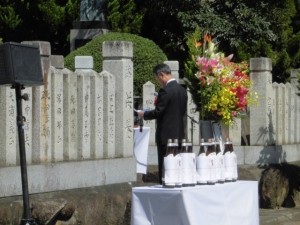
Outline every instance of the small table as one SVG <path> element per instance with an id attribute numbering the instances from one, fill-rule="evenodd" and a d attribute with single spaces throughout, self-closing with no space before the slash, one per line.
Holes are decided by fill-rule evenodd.
<path id="1" fill-rule="evenodd" d="M 149 143 L 150 131 L 150 127 L 143 127 L 143 129 L 141 133 L 139 128 L 134 128 L 134 154 L 136 161 L 137 165 L 137 173 L 146 174 L 147 172 L 147 165 L 148 151 Z"/>
<path id="2" fill-rule="evenodd" d="M 190 187 L 174 188 L 173 189 L 163 188 L 159 185 L 150 187 L 136 187 L 132 189 L 131 225 L 219 225 L 259 225 L 258 185 L 258 181 L 239 181 L 230 183 Z"/>

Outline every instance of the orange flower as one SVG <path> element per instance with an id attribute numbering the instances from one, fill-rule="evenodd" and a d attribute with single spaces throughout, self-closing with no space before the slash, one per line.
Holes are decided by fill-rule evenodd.
<path id="1" fill-rule="evenodd" d="M 201 42 L 197 42 L 196 40 L 195 45 L 195 47 L 198 48 L 202 46 L 202 43 Z"/>
<path id="2" fill-rule="evenodd" d="M 209 42 L 207 43 L 211 42 L 211 36 L 206 34 L 205 32 L 204 37 L 204 42 Z"/>

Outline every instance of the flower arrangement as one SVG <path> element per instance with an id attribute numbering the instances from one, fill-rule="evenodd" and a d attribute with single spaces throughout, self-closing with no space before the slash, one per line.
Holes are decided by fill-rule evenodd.
<path id="1" fill-rule="evenodd" d="M 197 39 L 202 33 L 197 29 L 194 34 L 189 37 L 187 42 L 189 47 L 192 60 L 187 62 L 185 65 L 186 72 L 188 76 L 188 80 L 187 85 L 192 93 L 193 99 L 196 104 L 199 111 L 200 111 L 200 120 L 211 120 L 220 121 L 232 126 L 234 117 L 241 117 L 242 115 L 246 115 L 246 109 L 249 104 L 257 104 L 257 95 L 251 92 L 252 83 L 249 78 L 248 73 L 249 73 L 248 66 L 246 62 L 237 63 L 231 62 L 233 55 L 226 56 L 221 52 L 217 52 L 217 46 L 209 35 L 205 34 L 204 33 L 202 42 Z"/>

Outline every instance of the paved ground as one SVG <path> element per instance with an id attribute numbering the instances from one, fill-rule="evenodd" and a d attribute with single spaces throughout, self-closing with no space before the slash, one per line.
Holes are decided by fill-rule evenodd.
<path id="1" fill-rule="evenodd" d="M 271 210 L 272 209 L 260 209 L 260 225 L 300 225 L 300 206 L 293 208 L 283 208 Z"/>
<path id="2" fill-rule="evenodd" d="M 300 203 L 298 202 L 297 206 L 294 208 L 267 209 L 259 209 L 260 219 L 260 225 L 300 225 Z M 256 166 L 243 165 L 245 166 L 239 166 L 239 179 L 244 180 L 255 180 L 259 181 L 263 169 Z M 145 181 L 141 181 L 143 185 L 147 185 L 157 180 L 157 166 L 148 166 L 148 174 L 142 179 Z M 296 164 L 299 165 L 299 163 Z"/>

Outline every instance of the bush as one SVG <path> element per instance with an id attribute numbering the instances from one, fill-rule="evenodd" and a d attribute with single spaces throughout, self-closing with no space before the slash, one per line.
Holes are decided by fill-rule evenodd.
<path id="1" fill-rule="evenodd" d="M 65 67 L 69 69 L 74 71 L 74 62 L 75 56 L 92 56 L 94 59 L 94 71 L 102 71 L 102 43 L 105 41 L 129 41 L 133 43 L 133 55 L 134 77 L 134 96 L 141 96 L 142 92 L 143 84 L 149 81 L 155 84 L 157 90 L 159 87 L 159 85 L 155 79 L 152 74 L 152 70 L 155 65 L 162 62 L 167 60 L 166 56 L 163 52 L 154 42 L 150 40 L 136 35 L 125 33 L 119 33 L 112 32 L 99 36 L 89 42 L 85 45 L 72 52 L 65 57 Z"/>

